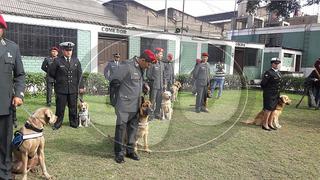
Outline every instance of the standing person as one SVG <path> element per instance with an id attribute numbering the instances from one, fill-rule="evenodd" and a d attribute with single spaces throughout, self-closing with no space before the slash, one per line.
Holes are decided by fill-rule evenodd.
<path id="1" fill-rule="evenodd" d="M 214 95 L 214 91 L 217 85 L 218 85 L 219 89 L 219 91 L 217 97 L 218 98 L 220 98 L 221 97 L 224 85 L 225 76 L 224 65 L 224 64 L 219 61 L 216 65 L 216 69 L 213 85 L 211 87 L 211 93 L 212 97 Z"/>
<path id="2" fill-rule="evenodd" d="M 112 77 L 112 81 L 116 80 L 120 84 L 116 102 L 115 105 L 115 112 L 117 116 L 115 134 L 114 153 L 115 151 L 115 161 L 118 163 L 125 163 L 124 156 L 125 151 L 124 142 L 124 136 L 127 135 L 126 157 L 136 160 L 140 159 L 134 150 L 135 136 L 137 131 L 138 125 L 138 115 L 139 107 L 141 103 L 141 95 L 143 87 L 143 71 L 149 67 L 150 63 L 156 61 L 154 54 L 151 50 L 145 50 L 139 57 L 135 57 L 129 60 L 124 61 L 120 63 L 119 69 Z"/>
<path id="3" fill-rule="evenodd" d="M 51 106 L 52 92 L 54 85 L 54 78 L 52 78 L 49 74 L 48 70 L 49 68 L 57 57 L 58 55 L 59 49 L 57 47 L 53 47 L 51 48 L 50 49 L 50 56 L 45 58 L 42 64 L 41 68 L 45 73 L 46 71 L 46 102 L 48 107 L 50 107 Z"/>
<path id="4" fill-rule="evenodd" d="M 114 55 L 113 53 L 114 59 L 114 60 L 108 62 L 108 63 L 104 70 L 104 75 L 106 79 L 110 81 L 111 79 L 112 73 L 113 75 L 115 71 L 117 71 L 119 64 L 120 57 L 120 53 L 115 53 Z"/>
<path id="5" fill-rule="evenodd" d="M 58 118 L 54 126 L 55 130 L 60 128 L 63 122 L 65 107 L 68 103 L 69 115 L 69 122 L 71 127 L 76 128 L 78 127 L 79 123 L 77 119 L 77 103 L 78 93 L 84 93 L 84 88 L 82 80 L 82 71 L 81 64 L 77 57 L 72 56 L 73 51 L 74 43 L 70 42 L 64 42 L 59 45 L 61 46 L 63 55 L 60 57 L 58 57 L 50 67 L 49 70 L 50 75 L 55 79 L 56 106 L 56 115 Z"/>
<path id="6" fill-rule="evenodd" d="M 150 94 L 150 99 L 153 106 L 153 112 L 154 114 L 150 116 L 150 120 L 154 119 L 152 118 L 161 119 L 160 113 L 162 98 L 162 94 L 164 86 L 163 79 L 164 81 L 163 75 L 164 69 L 164 65 L 162 61 L 163 55 L 163 49 L 161 48 L 156 48 L 155 51 L 155 55 L 157 62 L 158 63 L 153 64 L 148 68 L 146 72 L 146 76 L 150 84 L 150 89 L 151 87 Z"/>
<path id="7" fill-rule="evenodd" d="M 269 118 L 271 113 L 275 110 L 279 100 L 280 96 L 280 87 L 282 79 L 281 78 L 281 74 L 279 70 L 279 65 L 282 61 L 278 58 L 276 57 L 271 59 L 271 68 L 264 73 L 263 78 L 261 82 L 261 86 L 263 91 L 263 106 L 264 114 L 262 126 L 262 129 L 269 131 L 272 129 L 275 130 L 275 129 L 272 123 L 272 119 Z"/>
<path id="8" fill-rule="evenodd" d="M 198 113 L 200 113 L 200 111 L 205 112 L 209 112 L 207 108 L 206 100 L 208 91 L 208 87 L 210 79 L 210 70 L 208 62 L 207 64 L 208 57 L 208 53 L 204 52 L 203 54 L 202 52 L 202 62 L 197 65 L 196 66 L 193 72 L 193 78 L 195 79 L 196 93 L 197 91 L 196 102 L 196 107 L 195 111 Z"/>
<path id="9" fill-rule="evenodd" d="M 174 69 L 173 56 L 170 52 L 167 56 L 167 61 L 163 61 L 164 63 L 164 83 L 165 88 L 167 91 L 171 91 L 171 87 L 175 81 L 174 73 Z"/>
<path id="10" fill-rule="evenodd" d="M 13 136 L 13 128 L 12 109 L 23 104 L 23 100 L 25 87 L 25 74 L 19 48 L 17 44 L 3 37 L 8 26 L 0 13 L 0 65 L 1 69 L 0 76 L 0 87 L 1 91 L 0 96 L 0 104 L 1 102 L 0 111 L 0 178 L 5 180 L 12 179 L 11 170 L 12 159 L 11 148 L 11 143 Z"/>
<path id="11" fill-rule="evenodd" d="M 306 83 L 305 83 L 307 87 L 306 87 L 308 90 L 308 104 L 309 108 L 314 107 L 317 109 L 319 109 L 320 103 L 320 57 L 314 64 L 314 68 L 315 68 L 306 79 Z"/>
<path id="12" fill-rule="evenodd" d="M 193 73 L 196 67 L 199 63 L 201 63 L 202 60 L 200 59 L 196 59 L 196 64 L 195 64 L 193 69 L 190 74 L 191 74 L 191 78 L 192 90 L 192 94 L 195 95 L 196 95 L 197 91 L 196 93 L 196 88 L 195 79 L 193 77 Z"/>

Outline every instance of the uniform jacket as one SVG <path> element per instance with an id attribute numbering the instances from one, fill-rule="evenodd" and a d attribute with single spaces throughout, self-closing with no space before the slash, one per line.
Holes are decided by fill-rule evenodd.
<path id="1" fill-rule="evenodd" d="M 54 62 L 49 68 L 49 75 L 53 77 L 55 80 L 55 92 L 61 94 L 71 94 L 78 93 L 78 90 L 84 87 L 82 79 L 82 71 L 81 64 L 78 59 L 79 58 L 73 57 L 72 56 L 69 64 L 63 55 L 62 57 L 57 58 Z"/>
<path id="2" fill-rule="evenodd" d="M 210 71 L 209 64 L 207 63 L 200 63 L 198 64 L 197 64 L 193 71 L 193 77 L 195 80 L 196 87 L 197 86 L 207 86 L 209 84 L 210 80 Z"/>
<path id="3" fill-rule="evenodd" d="M 24 97 L 25 83 L 25 74 L 18 45 L 13 42 L 6 39 L 2 39 L 0 43 L 0 68 L 2 69 L 0 72 L 0 104 L 1 102 L 0 111 L 0 115 L 7 115 L 10 113 L 10 109 L 12 101 L 12 97 L 14 96 L 22 98 Z"/>
<path id="4" fill-rule="evenodd" d="M 315 87 L 320 88 L 320 78 L 318 74 L 315 69 L 314 69 L 308 77 L 307 77 L 305 82 L 305 86 L 310 87 Z M 315 81 L 316 80 L 318 81 Z"/>
<path id="5" fill-rule="evenodd" d="M 47 73 L 46 76 L 46 80 L 49 82 L 54 82 L 54 78 L 51 77 L 48 72 L 49 67 L 51 66 L 54 61 L 55 60 L 51 57 L 46 57 L 43 62 L 41 68 L 43 71 Z"/>
<path id="6" fill-rule="evenodd" d="M 167 61 L 165 62 L 164 63 L 164 79 L 166 79 L 168 83 L 172 83 L 170 84 L 174 83 L 174 63 L 172 62 Z"/>
<path id="7" fill-rule="evenodd" d="M 281 75 L 280 71 L 277 72 L 275 71 L 271 68 L 264 73 L 263 78 L 261 82 L 261 86 L 264 92 L 271 93 L 275 93 L 280 94 L 281 79 Z"/>
<path id="8" fill-rule="evenodd" d="M 114 74 L 115 70 L 116 72 L 120 63 L 119 61 L 118 64 L 117 64 L 115 60 L 111 60 L 113 61 L 109 61 L 107 65 L 104 70 L 104 74 L 105 78 L 109 80 L 110 82 L 111 78 L 111 75 Z"/>
<path id="9" fill-rule="evenodd" d="M 142 91 L 143 77 L 143 72 L 137 62 L 138 59 L 135 56 L 134 58 L 124 61 L 120 63 L 118 71 L 115 72 L 111 77 L 112 80 L 116 79 L 120 81 L 119 93 L 117 99 L 116 105 L 115 107 L 118 111 L 125 112 L 137 112 L 139 107 L 140 100 L 140 96 Z"/>
<path id="10" fill-rule="evenodd" d="M 161 61 L 159 61 L 155 64 L 151 64 L 151 66 L 147 69 L 146 74 L 146 76 L 149 82 L 151 83 L 150 88 L 153 89 L 158 89 L 158 90 L 163 88 L 163 83 L 164 77 L 163 79 L 164 71 L 164 63 Z"/>

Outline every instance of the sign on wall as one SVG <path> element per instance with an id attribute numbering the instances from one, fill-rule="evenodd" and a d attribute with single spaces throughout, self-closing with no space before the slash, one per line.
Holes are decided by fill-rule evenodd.
<path id="1" fill-rule="evenodd" d="M 102 28 L 101 26 L 101 31 L 103 32 L 115 34 L 127 34 L 127 30 L 125 29 L 116 28 L 112 27 L 103 26 Z"/>

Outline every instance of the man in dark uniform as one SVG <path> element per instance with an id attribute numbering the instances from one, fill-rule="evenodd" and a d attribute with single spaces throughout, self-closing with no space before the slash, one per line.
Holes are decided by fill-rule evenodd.
<path id="1" fill-rule="evenodd" d="M 104 70 L 104 75 L 106 79 L 110 81 L 111 79 L 112 74 L 116 71 L 117 71 L 119 64 L 120 57 L 120 53 L 115 53 L 114 55 L 113 53 L 114 59 L 114 60 L 109 61 L 107 65 Z"/>
<path id="2" fill-rule="evenodd" d="M 45 58 L 42 64 L 42 65 L 41 69 L 45 72 L 47 73 L 46 76 L 46 102 L 48 107 L 50 107 L 51 106 L 52 92 L 54 85 L 54 78 L 53 78 L 49 75 L 48 70 L 50 66 L 54 61 L 57 58 L 59 50 L 57 47 L 52 47 L 50 50 L 50 56 Z"/>
<path id="3" fill-rule="evenodd" d="M 126 156 L 134 160 L 139 160 L 138 155 L 134 151 L 135 136 L 137 131 L 138 125 L 138 112 L 141 101 L 141 95 L 143 87 L 143 70 L 148 68 L 151 62 L 155 62 L 156 60 L 154 55 L 151 50 L 146 50 L 139 57 L 135 57 L 129 60 L 124 61 L 119 65 L 119 70 L 114 73 L 112 77 L 111 76 L 112 81 L 116 80 L 120 82 L 119 92 L 117 97 L 117 101 L 115 105 L 115 111 L 117 116 L 115 134 L 115 145 L 114 143 L 115 161 L 118 163 L 124 163 L 124 153 L 125 149 L 123 143 L 124 136 L 127 135 Z"/>
<path id="4" fill-rule="evenodd" d="M 280 96 L 281 76 L 281 74 L 279 70 L 279 65 L 282 61 L 278 58 L 276 57 L 271 59 L 271 68 L 264 73 L 263 78 L 261 82 L 261 86 L 263 90 L 263 104 L 264 116 L 264 120 L 262 124 L 262 129 L 269 131 L 272 129 L 275 130 L 273 126 L 272 121 L 273 120 L 269 119 L 271 112 L 275 110 L 279 100 Z"/>
<path id="5" fill-rule="evenodd" d="M 78 61 L 80 60 L 72 55 L 74 43 L 70 42 L 65 42 L 60 44 L 63 54 L 62 56 L 57 58 L 54 62 L 49 68 L 50 77 L 51 75 L 55 80 L 56 105 L 56 116 L 58 117 L 57 121 L 54 126 L 54 129 L 59 129 L 61 126 L 63 121 L 65 108 L 66 104 L 68 104 L 69 114 L 69 122 L 71 127 L 76 128 L 78 127 L 77 112 L 77 103 L 78 93 L 84 93 L 84 88 L 82 80 L 82 72 L 81 63 Z"/>
<path id="6" fill-rule="evenodd" d="M 307 90 L 308 96 L 308 104 L 309 108 L 316 107 L 314 108 L 319 109 L 320 103 L 320 58 L 318 58 L 318 59 L 314 64 L 314 68 L 315 68 L 306 79 L 305 84 Z"/>
<path id="7" fill-rule="evenodd" d="M 167 91 L 171 91 L 171 87 L 175 80 L 174 73 L 174 69 L 173 56 L 170 52 L 167 56 L 167 61 L 164 61 L 164 83 L 165 88 Z"/>
<path id="8" fill-rule="evenodd" d="M 7 25 L 1 14 L 0 17 L 0 68 L 2 69 L 0 72 L 0 104 L 1 102 L 0 111 L 0 179 L 12 179 L 11 174 L 11 144 L 13 133 L 13 123 L 12 116 L 10 108 L 16 107 L 23 104 L 24 91 L 25 87 L 25 74 L 19 48 L 17 44 L 4 38 L 5 29 L 7 29 Z"/>
<path id="9" fill-rule="evenodd" d="M 202 52 L 202 59 L 201 63 L 197 64 L 194 70 L 193 71 L 193 78 L 195 79 L 196 93 L 197 91 L 196 102 L 196 107 L 195 109 L 196 113 L 200 113 L 200 111 L 205 112 L 209 112 L 207 108 L 207 103 L 206 98 L 207 100 L 208 87 L 210 80 L 210 68 L 208 62 L 207 64 L 208 57 L 208 53 L 204 52 L 203 54 Z"/>
<path id="10" fill-rule="evenodd" d="M 149 69 L 147 69 L 146 74 L 147 79 L 148 79 L 150 86 L 150 99 L 153 106 L 153 108 L 152 108 L 154 113 L 150 119 L 152 120 L 154 116 L 157 119 L 161 119 L 160 113 L 162 98 L 162 94 L 164 86 L 163 78 L 164 72 L 164 63 L 162 62 L 163 54 L 163 49 L 161 48 L 156 48 L 155 51 L 155 55 L 157 62 L 157 63 L 151 65 Z"/>

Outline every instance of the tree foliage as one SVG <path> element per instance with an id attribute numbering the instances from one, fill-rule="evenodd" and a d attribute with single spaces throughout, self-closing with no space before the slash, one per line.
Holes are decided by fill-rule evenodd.
<path id="1" fill-rule="evenodd" d="M 306 4 L 303 5 L 305 6 L 309 6 L 315 4 L 320 4 L 320 0 L 307 0 Z"/>

